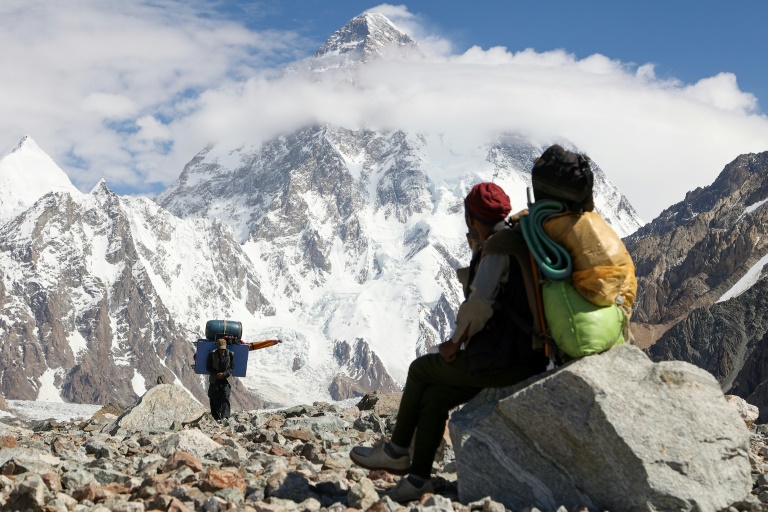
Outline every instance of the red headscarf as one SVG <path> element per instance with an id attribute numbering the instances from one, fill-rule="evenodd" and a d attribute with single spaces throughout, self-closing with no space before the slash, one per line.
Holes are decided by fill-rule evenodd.
<path id="1" fill-rule="evenodd" d="M 493 225 L 505 219 L 509 214 L 512 208 L 509 198 L 502 188 L 495 184 L 490 182 L 483 182 L 475 185 L 465 199 L 465 206 L 473 217 L 482 222 L 489 225 Z"/>

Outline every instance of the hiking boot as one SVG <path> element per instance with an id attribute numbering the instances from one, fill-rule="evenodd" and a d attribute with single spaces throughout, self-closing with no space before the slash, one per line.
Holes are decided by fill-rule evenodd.
<path id="1" fill-rule="evenodd" d="M 423 484 L 419 487 L 413 484 L 408 477 L 402 477 L 395 487 L 383 493 L 395 502 L 402 503 L 418 500 L 425 494 L 429 493 L 434 494 L 434 488 L 430 479 L 425 480 Z"/>
<path id="2" fill-rule="evenodd" d="M 403 475 L 408 473 L 410 468 L 410 458 L 408 454 L 394 457 L 387 453 L 386 448 L 387 441 L 382 439 L 371 447 L 356 446 L 350 452 L 350 458 L 357 465 L 370 470 L 383 470 L 393 474 Z"/>

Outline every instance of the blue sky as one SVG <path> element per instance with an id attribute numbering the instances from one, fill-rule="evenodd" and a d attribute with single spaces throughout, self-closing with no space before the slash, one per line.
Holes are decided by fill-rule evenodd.
<path id="1" fill-rule="evenodd" d="M 650 220 L 694 188 L 710 184 L 726 164 L 743 152 L 768 151 L 768 90 L 763 63 L 768 47 L 762 24 L 768 17 L 768 1 L 717 2 L 501 1 L 452 2 L 425 0 L 402 4 L 352 1 L 120 0 L 70 0 L 67 4 L 42 0 L 2 0 L 0 10 L 0 147 L 12 148 L 27 133 L 65 170 L 74 184 L 86 192 L 103 177 L 111 189 L 126 194 L 157 193 L 172 183 L 195 153 L 215 140 L 253 144 L 311 123 L 326 122 L 352 128 L 371 127 L 453 132 L 469 143 L 489 134 L 519 130 L 544 139 L 566 137 L 590 154 L 634 204 L 643 219 Z M 394 60 L 369 66 L 356 78 L 363 87 L 351 91 L 319 84 L 303 73 L 284 74 L 286 65 L 296 69 L 337 29 L 368 8 L 381 12 L 420 43 L 426 55 L 421 61 Z"/>

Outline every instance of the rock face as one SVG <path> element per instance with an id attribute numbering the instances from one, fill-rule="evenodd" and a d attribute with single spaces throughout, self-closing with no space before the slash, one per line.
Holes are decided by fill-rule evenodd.
<path id="1" fill-rule="evenodd" d="M 170 429 L 175 421 L 187 422 L 199 419 L 208 409 L 200 403 L 181 387 L 170 384 L 161 384 L 150 389 L 131 407 L 118 417 L 110 429 L 121 428 L 128 430 L 151 430 Z"/>
<path id="2" fill-rule="evenodd" d="M 463 295 L 454 270 L 468 262 L 462 202 L 472 183 L 490 179 L 504 187 L 518 209 L 522 209 L 532 161 L 545 148 L 528 140 L 510 137 L 467 151 L 452 150 L 461 160 L 450 165 L 467 170 L 456 176 L 442 175 L 445 163 L 434 158 L 450 148 L 449 137 L 396 131 L 351 130 L 327 125 L 310 127 L 263 143 L 208 147 L 187 165 L 177 181 L 155 199 L 162 208 L 184 219 L 205 217 L 229 225 L 253 264 L 256 279 L 276 309 L 275 319 L 293 319 L 276 326 L 271 318 L 252 323 L 263 327 L 253 335 L 291 337 L 279 359 L 268 354 L 255 356 L 252 374 L 261 380 L 252 385 L 267 402 L 282 402 L 272 393 L 276 374 L 298 396 L 327 400 L 349 398 L 373 390 L 393 390 L 404 382 L 410 360 L 431 350 L 450 334 Z M 636 213 L 602 170 L 595 166 L 596 206 L 618 232 L 628 233 L 640 226 Z M 317 396 L 321 387 L 329 396 Z"/>
<path id="3" fill-rule="evenodd" d="M 89 195 L 73 191 L 46 194 L 22 213 L 0 226 L 0 265 L 7 277 L 0 285 L 0 390 L 8 399 L 54 399 L 80 403 L 103 404 L 111 402 L 130 404 L 159 378 L 182 385 L 201 400 L 206 398 L 205 378 L 195 374 L 190 365 L 201 322 L 215 311 L 267 315 L 274 311 L 245 265 L 247 258 L 229 232 L 219 224 L 200 220 L 180 221 L 146 198 L 119 198 L 101 182 Z M 263 403 L 242 389 L 232 397 L 236 406 L 255 408 Z M 215 257 L 207 248 L 214 243 L 221 257 Z"/>
<path id="4" fill-rule="evenodd" d="M 689 192 L 684 200 L 662 212 L 660 216 L 624 240 L 636 264 L 639 290 L 632 322 L 657 326 L 674 324 L 698 307 L 709 307 L 717 301 L 768 252 L 768 240 L 765 228 L 768 217 L 768 188 L 768 152 L 742 155 L 727 165 L 712 185 Z"/>
<path id="5" fill-rule="evenodd" d="M 601 355 L 587 357 L 542 377 L 523 389 L 516 388 L 494 408 L 492 400 L 499 390 L 487 390 L 453 417 L 450 423 L 459 472 L 459 496 L 464 503 L 489 495 L 514 510 L 533 505 L 543 510 L 555 510 L 560 504 L 570 508 L 584 505 L 595 510 L 687 510 L 718 511 L 747 496 L 751 488 L 748 429 L 736 410 L 727 403 L 713 376 L 685 362 L 652 363 L 639 349 L 629 345 L 616 347 Z"/>
<path id="6" fill-rule="evenodd" d="M 625 240 L 637 267 L 639 289 L 632 329 L 653 360 L 681 360 L 693 363 L 715 375 L 724 390 L 742 397 L 760 408 L 762 422 L 768 418 L 768 341 L 768 281 L 764 277 L 763 269 L 768 259 L 768 152 L 740 156 L 728 165 L 712 185 L 689 192 L 684 200 L 664 211 L 661 216 Z"/>

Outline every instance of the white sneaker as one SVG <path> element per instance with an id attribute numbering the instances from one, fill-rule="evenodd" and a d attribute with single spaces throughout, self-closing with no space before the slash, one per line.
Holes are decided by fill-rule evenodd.
<path id="1" fill-rule="evenodd" d="M 350 453 L 351 460 L 356 464 L 370 470 L 383 470 L 393 474 L 403 475 L 408 473 L 410 469 L 410 456 L 407 454 L 394 458 L 387 454 L 385 450 L 386 440 L 382 439 L 372 447 L 368 447 L 358 446 L 353 448 Z"/>
<path id="2" fill-rule="evenodd" d="M 386 496 L 399 503 L 403 503 L 418 500 L 426 493 L 434 494 L 434 488 L 431 480 L 427 479 L 421 487 L 417 487 L 406 477 L 402 477 L 395 487 L 383 493 Z"/>

